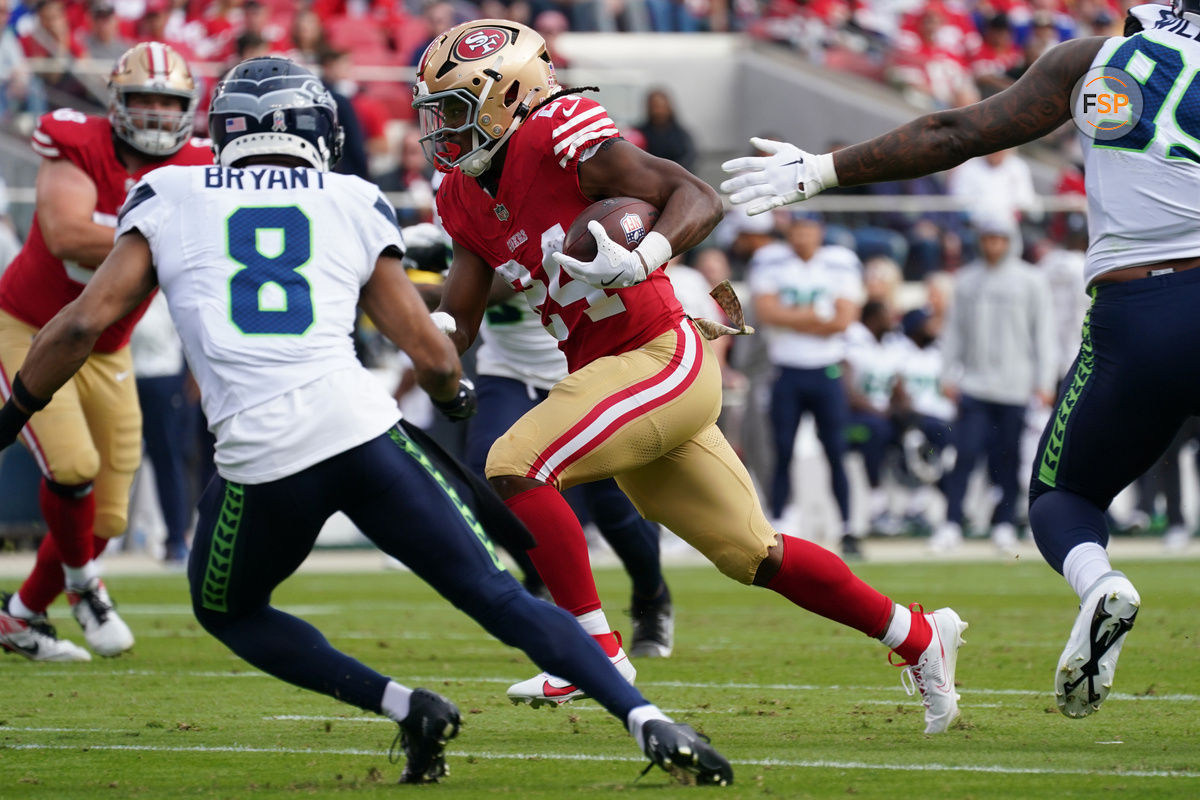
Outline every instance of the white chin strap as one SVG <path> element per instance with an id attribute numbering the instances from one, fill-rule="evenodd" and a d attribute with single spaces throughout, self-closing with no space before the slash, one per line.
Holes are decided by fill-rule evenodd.
<path id="1" fill-rule="evenodd" d="M 463 173 L 471 177 L 477 177 L 483 174 L 491 165 L 493 154 L 498 151 L 513 133 L 528 114 L 528 109 L 523 113 L 516 115 L 503 135 L 492 144 L 467 157 L 459 166 Z M 526 96 L 518 107 L 518 111 L 532 101 L 538 90 L 533 88 Z"/>

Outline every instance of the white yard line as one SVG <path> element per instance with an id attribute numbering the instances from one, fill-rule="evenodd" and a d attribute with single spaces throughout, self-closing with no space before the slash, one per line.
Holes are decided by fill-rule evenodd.
<path id="1" fill-rule="evenodd" d="M 1100 776 L 1130 778 L 1200 778 L 1200 773 L 1159 770 L 1095 770 L 1060 768 L 1018 767 L 1004 765 L 932 764 L 899 764 L 880 762 L 856 761 L 768 759 L 736 760 L 730 762 L 736 765 L 786 767 L 808 769 L 877 770 L 908 772 L 953 772 L 991 774 Z M 0 745 L 0 749 L 17 750 L 73 751 L 94 750 L 145 753 L 159 752 L 166 753 L 226 753 L 384 757 L 382 750 L 265 747 L 230 745 L 203 746 L 199 745 L 171 747 L 163 746 L 94 744 L 78 745 L 29 743 Z M 515 753 L 448 751 L 449 757 L 495 760 L 510 760 L 527 761 L 533 759 L 552 761 L 621 762 L 641 763 L 646 760 L 640 757 L 593 754 L 538 752 Z"/>
<path id="2" fill-rule="evenodd" d="M 836 691 L 901 693 L 902 689 L 898 683 L 894 686 L 864 685 L 725 682 L 641 681 L 636 685 L 643 688 L 682 688 L 714 691 L 729 690 L 764 691 L 826 692 Z M 181 671 L 132 669 L 103 671 L 82 666 L 78 669 L 38 669 L 38 677 L 70 677 L 76 679 L 147 676 L 190 678 L 269 678 L 267 674 L 251 669 L 232 671 Z M 461 684 L 511 684 L 521 676 L 466 676 L 437 675 L 433 676 L 404 676 L 405 682 L 410 685 L 441 683 L 445 682 Z M 1115 692 L 1109 695 L 1108 700 L 1150 702 L 1200 702 L 1200 695 L 1186 693 L 1143 695 Z M 959 690 L 969 696 L 1050 697 L 1050 691 L 972 687 L 966 685 Z"/>

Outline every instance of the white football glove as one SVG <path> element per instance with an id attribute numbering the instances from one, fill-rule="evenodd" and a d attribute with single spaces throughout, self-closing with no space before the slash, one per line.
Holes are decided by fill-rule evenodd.
<path id="1" fill-rule="evenodd" d="M 649 274 L 667 262 L 672 257 L 672 246 L 664 236 L 654 231 L 648 232 L 634 251 L 627 250 L 608 236 L 603 226 L 597 221 L 588 222 L 588 230 L 596 240 L 597 252 L 596 258 L 589 262 L 582 262 L 563 253 L 554 253 L 551 258 L 573 278 L 599 288 L 612 289 L 633 286 L 646 280 Z"/>
<path id="2" fill-rule="evenodd" d="M 455 319 L 449 313 L 440 311 L 431 312 L 431 318 L 437 329 L 446 335 L 449 336 L 456 332 L 457 328 Z"/>
<path id="3" fill-rule="evenodd" d="M 813 155 L 790 144 L 755 137 L 749 140 L 756 149 L 772 154 L 768 156 L 752 156 L 736 158 L 723 163 L 722 168 L 725 172 L 742 173 L 723 182 L 720 187 L 722 191 L 729 194 L 732 204 L 746 204 L 746 214 L 756 215 L 783 205 L 809 199 L 822 191 L 839 185 L 831 153 Z"/>

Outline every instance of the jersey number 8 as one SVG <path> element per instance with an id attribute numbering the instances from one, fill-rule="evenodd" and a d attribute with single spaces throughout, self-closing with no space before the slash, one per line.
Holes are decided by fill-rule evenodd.
<path id="1" fill-rule="evenodd" d="M 311 221 L 297 206 L 281 207 L 243 207 L 233 213 L 227 220 L 228 257 L 243 266 L 229 280 L 230 320 L 244 335 L 304 335 L 315 320 L 310 283 L 299 271 L 311 259 Z"/>

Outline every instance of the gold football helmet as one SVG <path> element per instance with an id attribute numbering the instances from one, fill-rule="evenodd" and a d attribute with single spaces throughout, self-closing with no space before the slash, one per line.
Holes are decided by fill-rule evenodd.
<path id="1" fill-rule="evenodd" d="M 155 157 L 165 157 L 177 152 L 192 134 L 198 95 L 196 84 L 185 60 L 171 46 L 158 42 L 143 42 L 126 51 L 115 63 L 109 82 L 109 118 L 117 136 L 136 151 Z M 183 101 L 180 111 L 154 109 L 130 108 L 127 101 L 132 94 L 151 94 L 178 97 Z"/>
<path id="2" fill-rule="evenodd" d="M 429 162 L 443 172 L 458 167 L 467 175 L 478 176 L 487 170 L 495 153 L 534 108 L 542 103 L 558 88 L 554 70 L 544 39 L 529 27 L 509 20 L 481 19 L 457 26 L 436 37 L 421 57 L 417 71 L 413 107 L 418 111 L 421 133 L 421 145 Z M 450 139 L 453 135 L 470 131 L 471 147 L 467 150 Z"/>

